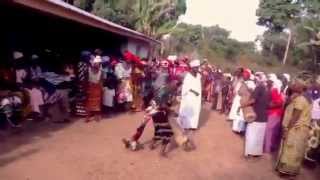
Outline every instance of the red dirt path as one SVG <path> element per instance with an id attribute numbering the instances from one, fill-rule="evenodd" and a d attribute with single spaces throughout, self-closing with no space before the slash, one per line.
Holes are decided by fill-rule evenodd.
<path id="1" fill-rule="evenodd" d="M 130 152 L 125 149 L 120 140 L 124 137 L 128 137 L 134 130 L 142 117 L 142 114 L 125 114 L 98 122 L 84 123 L 80 119 L 68 125 L 51 124 L 47 122 L 33 123 L 20 134 L 0 139 L 0 180 L 123 180 L 127 179 L 134 180 L 227 180 L 276 180 L 280 179 L 272 168 L 273 162 L 271 156 L 265 156 L 260 159 L 252 161 L 243 160 L 243 139 L 231 132 L 230 123 L 225 121 L 224 117 L 205 108 L 202 113 L 200 130 L 195 135 L 197 150 L 192 152 L 185 152 L 178 148 L 169 153 L 168 158 L 158 157 L 159 149 L 151 151 L 147 148 L 138 152 Z M 315 170 L 308 170 L 304 169 L 298 179 L 303 180 L 320 180 L 320 172 L 319 168 Z M 147 131 L 143 137 L 143 141 L 149 140 L 152 136 L 153 129 L 147 126 Z"/>

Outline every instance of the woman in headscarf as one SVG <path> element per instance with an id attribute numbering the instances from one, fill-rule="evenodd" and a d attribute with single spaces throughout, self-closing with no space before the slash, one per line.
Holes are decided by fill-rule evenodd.
<path id="1" fill-rule="evenodd" d="M 119 84 L 117 90 L 117 100 L 118 104 L 124 109 L 127 109 L 127 105 L 132 102 L 132 89 L 130 81 L 132 70 L 132 64 L 131 60 L 127 58 L 125 61 L 120 61 L 115 67 L 115 74 L 119 82 Z"/>
<path id="2" fill-rule="evenodd" d="M 282 93 L 281 94 L 282 83 L 277 77 L 275 74 L 270 74 L 268 78 L 268 83 L 267 81 L 269 92 L 270 90 L 270 102 L 268 110 L 268 119 L 266 131 L 265 135 L 264 152 L 269 153 L 276 151 L 280 142 L 281 137 L 281 119 L 283 112 L 284 101 L 284 97 Z"/>
<path id="3" fill-rule="evenodd" d="M 304 93 L 306 86 L 306 82 L 302 79 L 296 79 L 290 87 L 291 91 L 291 95 L 288 100 L 289 100 L 288 104 L 285 110 L 282 125 L 283 131 L 281 146 L 278 159 L 276 166 L 276 170 L 283 175 L 291 175 L 293 176 L 298 174 L 304 158 L 305 153 L 307 146 L 307 141 L 309 137 L 310 126 L 311 120 L 311 102 L 307 96 Z"/>
<path id="4" fill-rule="evenodd" d="M 213 79 L 211 73 L 212 75 L 212 68 L 211 70 L 210 66 L 206 60 L 204 65 L 203 63 L 203 65 L 201 69 L 203 88 L 203 97 L 206 102 L 211 102 L 212 95 L 213 91 Z"/>
<path id="5" fill-rule="evenodd" d="M 88 74 L 88 78 L 87 97 L 87 110 L 88 114 L 86 122 L 90 122 L 91 121 L 91 117 L 97 115 L 101 112 L 102 100 L 102 73 L 101 62 L 102 60 L 100 56 L 96 56 L 89 67 Z M 101 117 L 97 116 L 95 121 L 99 121 Z"/>
<path id="6" fill-rule="evenodd" d="M 266 78 L 264 74 L 256 74 L 256 88 L 251 88 L 255 85 L 250 85 L 250 81 L 246 81 L 245 83 L 251 93 L 248 97 L 243 96 L 241 97 L 249 100 L 244 101 L 242 100 L 241 104 L 241 108 L 245 117 L 244 118 L 247 123 L 246 133 L 245 138 L 245 157 L 256 156 L 261 156 L 263 153 L 263 148 L 265 132 L 267 120 L 267 110 L 269 102 L 269 93 L 267 90 L 265 82 L 266 82 Z M 251 105 L 256 117 L 250 121 L 248 121 L 249 116 L 246 113 L 245 108 Z"/>
<path id="7" fill-rule="evenodd" d="M 133 102 L 131 107 L 132 111 L 137 112 L 138 112 L 142 111 L 143 105 L 142 82 L 144 79 L 145 73 L 144 75 L 143 65 L 140 63 L 135 63 L 134 65 L 133 63 L 133 68 L 131 78 L 132 92 L 133 98 Z"/>
<path id="8" fill-rule="evenodd" d="M 235 93 L 234 91 L 235 96 L 233 102 L 229 116 L 229 119 L 233 120 L 232 129 L 235 132 L 240 133 L 245 131 L 245 121 L 243 113 L 241 109 L 241 102 L 240 104 L 241 99 L 248 99 L 248 98 L 255 87 L 254 86 L 254 82 L 250 80 L 251 72 L 247 69 L 238 72 L 239 74 L 237 82 L 235 82 Z"/>

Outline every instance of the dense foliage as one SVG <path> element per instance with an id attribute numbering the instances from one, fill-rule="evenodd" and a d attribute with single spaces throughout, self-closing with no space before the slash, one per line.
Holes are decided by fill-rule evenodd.
<path id="1" fill-rule="evenodd" d="M 262 43 L 263 51 L 263 55 L 276 57 L 280 62 L 286 53 L 286 47 L 288 44 L 288 58 L 287 62 L 291 65 L 298 66 L 302 68 L 314 71 L 319 71 L 320 55 L 319 51 L 320 43 L 313 43 L 320 40 L 316 35 L 319 33 L 320 27 L 320 0 L 262 0 L 257 11 L 257 15 L 259 19 L 257 24 L 264 26 L 268 29 L 260 39 Z M 290 42 L 287 40 L 291 38 Z"/>
<path id="2" fill-rule="evenodd" d="M 180 15 L 185 13 L 186 9 L 186 4 L 185 0 L 76 0 L 74 4 L 79 7 L 99 16 L 107 19 L 116 23 L 139 31 L 148 35 L 159 39 L 163 35 L 171 32 L 172 29 L 176 24 Z"/>
<path id="3" fill-rule="evenodd" d="M 261 0 L 256 13 L 258 17 L 257 24 L 266 27 L 267 31 L 261 36 L 257 38 L 257 42 L 261 42 L 262 52 L 257 52 L 255 48 L 255 42 L 241 42 L 230 38 L 230 32 L 218 26 L 204 27 L 199 25 L 177 24 L 180 15 L 184 14 L 186 10 L 186 0 L 75 0 L 74 5 L 121 25 L 131 28 L 158 39 L 164 39 L 165 50 L 163 53 L 167 55 L 172 53 L 177 54 L 186 54 L 194 56 L 206 57 L 209 59 L 222 59 L 223 63 L 236 63 L 241 64 L 244 59 L 254 59 L 252 62 L 265 66 L 280 66 L 281 62 L 285 63 L 285 67 L 292 66 L 315 71 L 319 71 L 320 53 L 319 47 L 320 47 L 320 0 Z M 169 33 L 165 38 L 162 37 Z"/>

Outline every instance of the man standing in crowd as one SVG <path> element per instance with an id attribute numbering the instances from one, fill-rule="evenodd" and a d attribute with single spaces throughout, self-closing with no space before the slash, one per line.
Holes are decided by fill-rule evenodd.
<path id="1" fill-rule="evenodd" d="M 200 65 L 200 61 L 199 60 L 195 60 L 190 63 L 191 70 L 186 76 L 184 79 L 182 86 L 182 96 L 179 114 L 179 121 L 181 126 L 185 129 L 196 129 L 198 128 L 200 112 L 201 108 L 201 76 L 199 72 L 198 71 Z"/>

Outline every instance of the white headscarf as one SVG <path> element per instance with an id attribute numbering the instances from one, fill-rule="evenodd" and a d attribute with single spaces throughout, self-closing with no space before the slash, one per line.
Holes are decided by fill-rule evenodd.
<path id="1" fill-rule="evenodd" d="M 250 80 L 246 81 L 245 82 L 245 83 L 249 89 L 253 91 L 256 87 L 256 83 L 255 85 L 254 81 Z"/>
<path id="2" fill-rule="evenodd" d="M 283 74 L 284 78 L 288 81 L 286 82 L 290 82 L 290 78 L 291 79 L 289 74 L 285 73 Z"/>
<path id="3" fill-rule="evenodd" d="M 16 52 L 13 52 L 13 58 L 16 60 L 21 58 L 24 57 L 23 53 L 18 51 L 14 51 Z"/>
<path id="4" fill-rule="evenodd" d="M 191 66 L 189 67 L 199 67 L 200 65 L 200 60 L 192 60 L 189 65 Z"/>
<path id="5" fill-rule="evenodd" d="M 279 80 L 277 76 L 275 75 L 277 74 L 269 74 L 268 77 L 269 80 L 273 82 L 273 87 L 271 88 L 275 88 L 280 92 L 283 85 L 281 81 L 282 80 Z"/>

